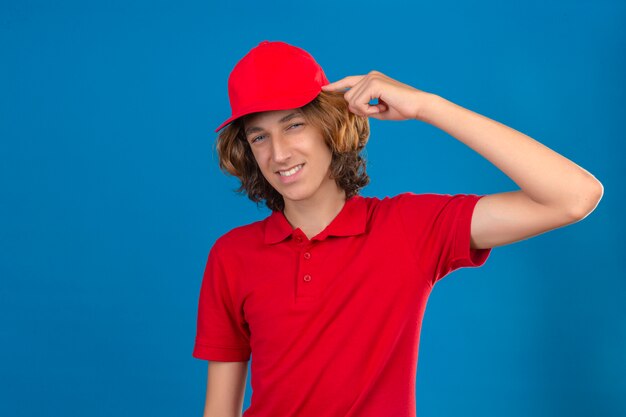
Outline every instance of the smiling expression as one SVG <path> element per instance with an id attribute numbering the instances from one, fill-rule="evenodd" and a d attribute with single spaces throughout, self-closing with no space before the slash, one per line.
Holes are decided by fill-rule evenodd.
<path id="1" fill-rule="evenodd" d="M 323 198 L 325 193 L 336 192 L 337 186 L 334 180 L 329 177 L 332 158 L 332 153 L 325 141 L 321 131 L 307 120 L 299 109 L 269 111 L 256 114 L 245 122 L 245 135 L 258 165 L 263 175 L 273 188 L 283 196 L 285 203 L 312 198 Z"/>

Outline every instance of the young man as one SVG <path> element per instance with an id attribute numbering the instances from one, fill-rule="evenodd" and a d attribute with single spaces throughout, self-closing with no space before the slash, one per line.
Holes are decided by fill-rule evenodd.
<path id="1" fill-rule="evenodd" d="M 216 129 L 229 125 L 218 137 L 220 168 L 241 180 L 241 187 L 252 201 L 263 201 L 273 212 L 264 220 L 237 227 L 217 239 L 210 251 L 199 297 L 197 332 L 193 357 L 210 361 L 205 416 L 241 416 L 248 361 L 253 353 L 251 383 L 254 395 L 244 417 L 322 416 L 415 416 L 415 377 L 420 330 L 427 299 L 436 281 L 458 268 L 483 266 L 493 247 L 516 242 L 581 220 L 597 206 L 604 188 L 590 173 L 524 134 L 452 103 L 439 96 L 405 85 L 376 71 L 329 83 L 320 67 L 306 51 L 283 42 L 263 41 L 238 62 L 228 79 L 232 116 Z M 490 195 L 405 193 L 382 199 L 358 195 L 369 180 L 360 153 L 369 138 L 368 116 L 384 120 L 417 119 L 437 126 L 488 159 L 519 185 L 521 190 Z"/>

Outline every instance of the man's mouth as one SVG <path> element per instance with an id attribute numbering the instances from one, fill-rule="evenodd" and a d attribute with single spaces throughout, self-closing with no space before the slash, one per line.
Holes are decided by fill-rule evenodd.
<path id="1" fill-rule="evenodd" d="M 283 171 L 279 171 L 275 172 L 282 176 L 290 176 L 294 174 L 300 170 L 304 164 L 300 164 L 288 169 Z"/>

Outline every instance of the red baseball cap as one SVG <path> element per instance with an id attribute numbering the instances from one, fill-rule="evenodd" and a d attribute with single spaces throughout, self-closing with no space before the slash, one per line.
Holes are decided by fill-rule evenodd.
<path id="1" fill-rule="evenodd" d="M 235 66 L 229 75 L 228 84 L 228 91 L 232 115 L 217 128 L 215 133 L 239 117 L 256 112 L 274 110 L 284 110 L 301 107 L 312 101 L 321 91 L 321 87 L 329 83 L 322 68 L 308 52 L 300 48 L 281 41 L 271 41 L 264 40 L 246 54 Z"/>

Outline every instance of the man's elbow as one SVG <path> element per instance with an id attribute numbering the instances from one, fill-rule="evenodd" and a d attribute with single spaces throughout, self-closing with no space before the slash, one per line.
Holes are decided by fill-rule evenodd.
<path id="1" fill-rule="evenodd" d="M 603 196 L 604 192 L 604 187 L 598 180 L 594 180 L 585 192 L 581 193 L 579 199 L 578 203 L 571 208 L 571 215 L 574 222 L 582 220 L 595 210 Z"/>

